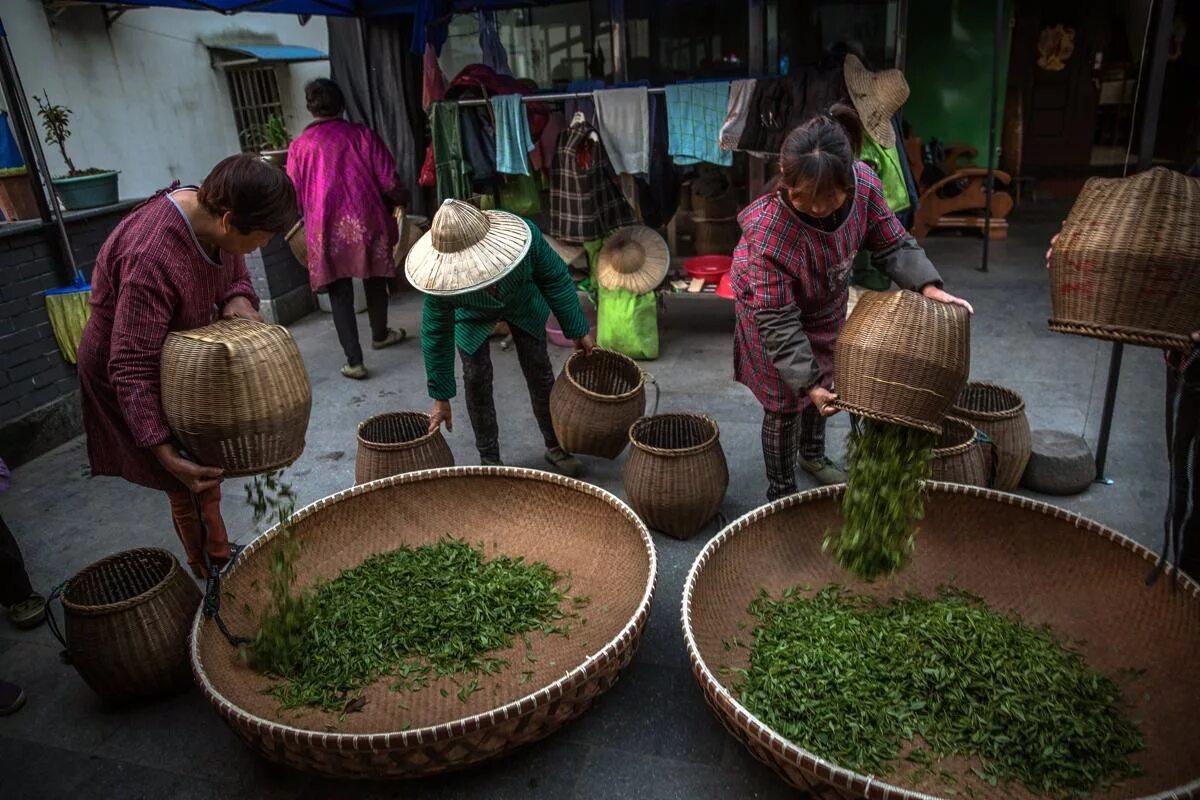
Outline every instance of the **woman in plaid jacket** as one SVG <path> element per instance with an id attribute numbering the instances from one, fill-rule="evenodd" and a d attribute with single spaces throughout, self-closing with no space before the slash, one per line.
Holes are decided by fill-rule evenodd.
<path id="1" fill-rule="evenodd" d="M 823 418 L 837 412 L 831 406 L 834 344 L 845 319 L 850 271 L 856 253 L 864 247 L 871 252 L 873 264 L 903 288 L 920 292 L 929 298 L 970 308 L 970 304 L 943 291 L 939 273 L 889 209 L 878 176 L 857 158 L 862 139 L 862 125 L 854 109 L 840 104 L 789 133 L 782 147 L 779 186 L 746 208 L 738 218 L 744 235 L 735 251 L 731 275 L 736 308 L 735 373 L 764 407 L 762 438 L 771 501 L 795 492 L 795 460 L 799 449 L 801 466 L 823 484 L 841 483 L 846 477 L 825 454 Z"/>

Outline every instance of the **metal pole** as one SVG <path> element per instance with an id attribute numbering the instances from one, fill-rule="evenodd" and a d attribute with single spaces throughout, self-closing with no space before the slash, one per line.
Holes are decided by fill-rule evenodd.
<path id="1" fill-rule="evenodd" d="M 994 168 L 996 144 L 997 108 L 999 89 L 1001 54 L 1003 47 L 1003 38 L 1005 18 L 1005 0 L 996 0 L 996 10 L 994 36 L 994 47 L 992 61 L 992 78 L 989 113 L 989 134 L 987 152 L 987 173 L 985 187 L 984 231 L 980 271 L 987 272 L 988 268 L 992 203 L 994 191 Z"/>
<path id="2" fill-rule="evenodd" d="M 1158 5 L 1158 12 L 1153 35 L 1153 45 L 1148 51 L 1149 65 L 1147 87 L 1142 113 L 1137 167 L 1140 172 L 1148 169 L 1152 164 L 1162 97 L 1166 63 L 1170 41 L 1170 33 L 1175 11 L 1175 0 L 1162 0 Z M 1106 462 L 1124 344 L 1113 343 L 1096 453 L 1097 481 L 1104 481 Z M 1152 6 L 1150 14 L 1156 10 Z"/>
<path id="3" fill-rule="evenodd" d="M 18 116 L 18 125 L 23 128 L 34 159 L 34 164 L 27 164 L 27 168 L 40 184 L 49 202 L 50 210 L 57 227 L 61 255 L 71 272 L 68 281 L 78 278 L 80 274 L 76 264 L 62 212 L 50 180 L 50 173 L 42 148 L 36 134 L 36 127 L 25 94 L 2 20 L 0 20 L 0 76 L 9 96 L 9 102 Z"/>
<path id="4" fill-rule="evenodd" d="M 521 100 L 525 103 L 550 102 L 559 102 L 568 100 L 593 98 L 594 93 L 589 91 L 583 92 L 556 92 L 537 94 L 522 95 Z M 460 107 L 483 106 L 489 104 L 490 100 L 479 98 L 467 98 L 448 102 L 456 102 Z M 647 89 L 649 94 L 664 94 L 666 89 L 660 87 Z"/>

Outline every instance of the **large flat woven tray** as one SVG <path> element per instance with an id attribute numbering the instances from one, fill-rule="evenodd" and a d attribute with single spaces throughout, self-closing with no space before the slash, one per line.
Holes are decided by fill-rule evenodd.
<path id="1" fill-rule="evenodd" d="M 1144 584 L 1157 556 L 1117 532 L 1061 509 L 1012 495 L 954 484 L 932 483 L 911 567 L 892 578 L 869 585 L 852 577 L 820 550 L 824 532 L 840 523 L 839 500 L 843 487 L 822 488 L 785 498 L 740 518 L 712 539 L 694 562 L 685 585 L 682 614 L 685 638 L 695 674 L 709 704 L 729 732 L 787 782 L 822 797 L 918 800 L 937 796 L 940 783 L 906 784 L 904 769 L 884 778 L 853 773 L 780 737 L 741 705 L 718 670 L 723 665 L 746 667 L 746 651 L 726 652 L 722 642 L 737 633 L 739 622 L 754 629 L 746 607 L 762 588 L 776 595 L 790 586 L 837 583 L 859 592 L 889 597 L 911 590 L 928 594 L 947 583 L 979 595 L 995 609 L 1016 610 L 1028 623 L 1049 625 L 1059 636 L 1076 643 L 1091 666 L 1116 679 L 1125 668 L 1146 670 L 1134 683 L 1123 678 L 1132 717 L 1140 722 L 1148 749 L 1133 759 L 1145 768 L 1145 775 L 1093 796 L 1100 798 L 1200 798 L 1200 584 L 1170 571 L 1151 588 Z M 965 769 L 955 788 L 960 799 L 968 782 L 977 798 L 1029 796 L 974 781 Z"/>
<path id="2" fill-rule="evenodd" d="M 530 634 L 537 662 L 527 664 L 523 644 L 499 654 L 513 665 L 492 676 L 477 676 L 481 690 L 461 701 L 452 683 L 437 680 L 421 692 L 391 692 L 386 677 L 366 688 L 363 712 L 339 716 L 309 709 L 298 719 L 262 692 L 273 682 L 244 665 L 210 620 L 198 615 L 193 630 L 191 664 L 204 694 L 242 740 L 266 759 L 313 773 L 354 778 L 416 777 L 468 766 L 545 737 L 586 710 L 596 697 L 611 686 L 632 657 L 646 624 L 655 581 L 656 555 L 647 530 L 634 513 L 610 493 L 581 482 L 543 472 L 512 468 L 461 467 L 411 473 L 369 483 L 321 500 L 296 514 L 296 533 L 303 546 L 296 565 L 301 588 L 331 578 L 371 556 L 407 544 L 433 543 L 449 535 L 483 543 L 488 556 L 497 552 L 542 561 L 571 578 L 571 595 L 589 595 L 585 625 L 577 625 L 568 638 Z M 223 619 L 234 634 L 252 635 L 267 604 L 269 553 L 280 532 L 273 528 L 249 546 L 223 582 Z"/>

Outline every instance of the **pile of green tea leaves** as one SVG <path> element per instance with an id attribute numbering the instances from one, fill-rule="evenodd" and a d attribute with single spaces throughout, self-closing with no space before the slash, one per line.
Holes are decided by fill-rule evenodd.
<path id="1" fill-rule="evenodd" d="M 843 526 L 840 531 L 827 533 L 823 546 L 848 570 L 866 581 L 892 574 L 909 565 L 917 523 L 924 515 L 924 482 L 932 476 L 933 437 L 926 432 L 863 417 L 853 425 L 848 439 L 847 458 L 847 484 L 842 503 Z"/>
<path id="2" fill-rule="evenodd" d="M 774 600 L 764 591 L 748 608 L 758 622 L 749 646 L 735 639 L 725 648 L 749 647 L 749 669 L 725 669 L 734 675 L 733 689 L 745 706 L 772 729 L 804 749 L 861 774 L 889 775 L 905 760 L 916 766 L 906 779 L 914 782 L 939 777 L 947 786 L 957 779 L 937 761 L 951 757 L 975 762 L 974 775 L 989 785 L 1019 781 L 1031 792 L 1058 796 L 1091 793 L 1113 781 L 1138 774 L 1128 757 L 1144 747 L 1139 727 L 1122 713 L 1121 691 L 1113 681 L 1095 672 L 1047 628 L 1030 627 L 1014 614 L 998 614 L 973 595 L 945 588 L 934 599 L 913 594 L 883 602 L 832 585 L 813 594 L 801 586 Z"/>
<path id="3" fill-rule="evenodd" d="M 487 654 L 513 647 L 515 637 L 521 637 L 529 649 L 528 633 L 538 632 L 568 636 L 579 621 L 578 610 L 588 602 L 583 596 L 568 598 L 569 584 L 546 564 L 502 555 L 487 559 L 482 548 L 457 539 L 445 539 L 434 544 L 401 548 L 366 559 L 363 563 L 267 612 L 258 636 L 244 651 L 252 668 L 282 680 L 270 690 L 285 708 L 309 706 L 332 712 L 357 711 L 355 693 L 384 676 L 396 678 L 391 689 L 415 691 L 428 687 L 433 679 L 450 677 L 458 687 L 458 699 L 464 701 L 480 688 L 477 679 L 464 682 L 455 676 L 496 674 L 510 663 Z"/>

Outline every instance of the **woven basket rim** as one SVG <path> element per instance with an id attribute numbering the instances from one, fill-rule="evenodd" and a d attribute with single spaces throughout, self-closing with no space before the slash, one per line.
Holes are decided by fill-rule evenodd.
<path id="1" fill-rule="evenodd" d="M 952 415 L 966 421 L 976 420 L 997 421 L 1015 418 L 1025 412 L 1025 402 L 1022 396 L 1014 390 L 992 382 L 984 381 L 970 381 L 964 387 L 951 410 Z M 1015 405 L 1000 411 L 987 411 L 971 409 L 958 404 L 959 400 L 972 388 L 988 390 L 1000 395 L 1008 400 L 1015 401 Z"/>
<path id="2" fill-rule="evenodd" d="M 612 493 L 582 481 L 539 470 L 511 467 L 458 466 L 400 474 L 346 489 L 310 504 L 292 516 L 296 522 L 328 506 L 374 490 L 422 481 L 467 476 L 515 477 L 564 486 L 606 501 L 630 521 L 641 536 L 648 561 L 648 578 L 635 612 L 614 638 L 560 678 L 520 698 L 486 712 L 409 730 L 372 733 L 337 733 L 313 731 L 258 717 L 233 704 L 217 691 L 206 671 L 200 655 L 201 628 L 205 618 L 201 608 L 193 620 L 189 645 L 191 666 L 198 685 L 205 696 L 228 721 L 250 726 L 274 740 L 343 751 L 368 752 L 391 750 L 456 738 L 533 712 L 540 707 L 561 697 L 575 686 L 590 680 L 597 670 L 614 660 L 637 640 L 648 619 L 657 579 L 657 553 L 648 529 L 632 509 Z M 231 566 L 228 575 L 237 570 L 244 559 L 279 535 L 278 524 L 250 543 Z"/>
<path id="3" fill-rule="evenodd" d="M 1151 347 L 1156 349 L 1163 348 L 1186 352 L 1195 345 L 1188 336 L 1160 331 L 1144 329 L 1126 326 L 1108 325 L 1055 318 L 1050 318 L 1048 322 L 1048 329 L 1053 332 L 1072 334 L 1141 346 Z"/>
<path id="4" fill-rule="evenodd" d="M 206 332 L 217 326 L 221 326 L 225 328 L 262 329 L 274 328 L 283 330 L 292 336 L 285 326 L 233 317 L 219 319 L 207 325 L 194 329 L 170 331 L 167 336 L 174 336 L 208 344 L 219 344 L 225 346 L 229 344 L 227 340 Z"/>
<path id="5" fill-rule="evenodd" d="M 786 497 L 749 512 L 731 523 L 708 541 L 689 569 L 682 597 L 681 620 L 685 642 L 694 673 L 706 693 L 728 704 L 734 711 L 737 723 L 747 734 L 793 766 L 834 786 L 873 800 L 940 800 L 940 798 L 848 770 L 796 745 L 775 732 L 746 708 L 721 683 L 702 657 L 693 631 L 692 604 L 696 583 L 701 572 L 716 551 L 727 541 L 768 516 L 804 503 L 839 497 L 845 489 L 844 484 L 813 489 Z M 928 492 L 973 496 L 1049 515 L 1070 522 L 1080 529 L 1101 535 L 1140 556 L 1152 565 L 1158 564 L 1158 555 L 1142 545 L 1113 529 L 1073 512 L 1022 496 L 974 486 L 927 480 L 925 487 Z M 1175 800 L 1200 794 L 1200 778 L 1186 784 L 1136 800 Z M 1168 564 L 1163 576 L 1175 581 L 1176 586 L 1200 599 L 1200 583 Z"/>
<path id="6" fill-rule="evenodd" d="M 921 430 L 938 436 L 943 432 L 940 424 L 904 416 L 881 413 L 852 404 L 840 399 L 830 401 L 830 405 L 854 415 L 866 417 L 879 421 Z"/>
<path id="7" fill-rule="evenodd" d="M 440 433 L 440 427 L 432 431 L 428 431 L 415 439 L 403 442 L 380 443 L 366 440 L 363 436 L 363 428 L 370 423 L 390 417 L 413 415 L 423 418 L 427 425 L 431 415 L 425 412 L 409 409 L 386 412 L 369 417 L 358 424 L 356 431 L 357 441 L 361 445 L 375 451 L 397 451 L 409 449 L 423 444 L 432 439 Z"/>
<path id="8" fill-rule="evenodd" d="M 107 615 L 141 605 L 149 601 L 167 589 L 175 576 L 181 569 L 178 561 L 172 553 L 163 548 L 141 547 L 118 552 L 105 557 L 83 568 L 72 577 L 60 596 L 63 606 L 74 613 L 87 616 Z M 72 583 L 85 573 L 97 570 L 111 562 L 136 554 L 144 553 L 164 557 L 168 562 L 168 569 L 165 575 L 153 586 L 136 596 L 115 602 L 98 605 L 83 605 L 70 600 L 67 596 Z"/>
<path id="9" fill-rule="evenodd" d="M 639 381 L 634 388 L 624 393 L 617 395 L 607 395 L 597 393 L 582 386 L 575 378 L 571 371 L 571 366 L 580 356 L 585 358 L 590 356 L 579 349 L 573 352 L 564 364 L 563 373 L 573 388 L 589 398 L 602 402 L 622 402 L 636 396 L 638 392 L 643 391 L 646 377 L 644 371 L 632 358 L 613 350 L 595 347 L 593 353 L 611 355 L 628 362 L 638 371 Z"/>
<path id="10" fill-rule="evenodd" d="M 979 431 L 971 422 L 953 416 L 949 416 L 943 419 L 943 423 L 963 425 L 971 430 L 971 438 L 961 443 L 943 448 L 934 448 L 933 453 L 934 458 L 944 458 L 962 454 L 969 450 L 977 444 Z M 943 434 L 951 425 L 943 424 Z"/>
<path id="11" fill-rule="evenodd" d="M 677 457 L 696 454 L 712 448 L 719 441 L 720 435 L 719 426 L 715 419 L 705 414 L 682 412 L 669 412 L 660 414 L 643 416 L 631 424 L 628 433 L 630 443 L 639 450 L 650 454 L 667 457 Z M 650 446 L 638 441 L 635 435 L 636 430 L 641 424 L 667 418 L 680 418 L 700 420 L 709 425 L 711 430 L 711 435 L 699 444 L 681 448 L 662 448 Z"/>

